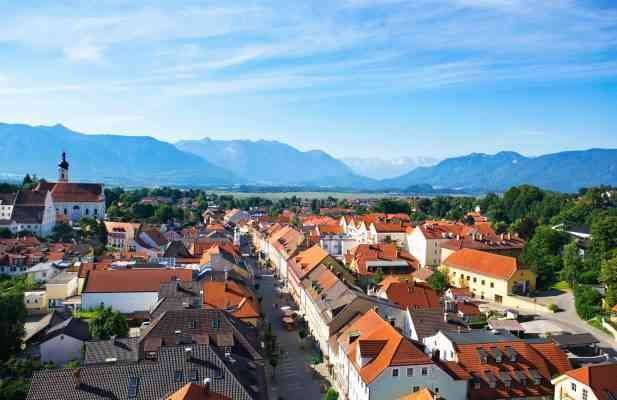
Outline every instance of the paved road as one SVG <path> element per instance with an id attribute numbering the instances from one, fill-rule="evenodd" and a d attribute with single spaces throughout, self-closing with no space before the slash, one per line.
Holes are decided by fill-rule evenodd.
<path id="1" fill-rule="evenodd" d="M 283 399 L 288 400 L 319 400 L 324 396 L 320 392 L 319 381 L 312 378 L 307 366 L 307 353 L 299 348 L 299 337 L 296 331 L 289 332 L 282 327 L 280 321 L 281 315 L 280 311 L 281 301 L 278 297 L 272 276 L 265 275 L 260 281 L 260 293 L 263 297 L 262 306 L 267 320 L 272 324 L 272 328 L 283 354 L 275 371 L 274 386 L 277 396 L 273 400 Z M 278 308 L 274 310 L 272 304 L 278 303 Z"/>
<path id="2" fill-rule="evenodd" d="M 562 311 L 556 313 L 542 312 L 537 312 L 541 317 L 555 323 L 560 326 L 566 331 L 573 333 L 592 333 L 600 342 L 599 346 L 604 349 L 613 356 L 617 356 L 617 342 L 609 335 L 603 331 L 596 328 L 590 325 L 579 317 L 575 310 L 574 297 L 572 292 L 564 292 L 558 295 L 541 298 L 542 303 L 555 303 Z"/>

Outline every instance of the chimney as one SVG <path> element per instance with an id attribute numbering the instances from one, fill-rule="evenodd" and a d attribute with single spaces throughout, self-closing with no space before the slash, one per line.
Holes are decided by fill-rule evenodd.
<path id="1" fill-rule="evenodd" d="M 209 395 L 210 385 L 211 381 L 210 378 L 205 378 L 203 381 L 203 393 L 206 397 Z"/>
<path id="2" fill-rule="evenodd" d="M 72 374 L 74 383 L 74 388 L 77 389 L 81 386 L 82 381 L 81 380 L 81 367 L 80 369 L 79 367 L 75 369 Z"/>

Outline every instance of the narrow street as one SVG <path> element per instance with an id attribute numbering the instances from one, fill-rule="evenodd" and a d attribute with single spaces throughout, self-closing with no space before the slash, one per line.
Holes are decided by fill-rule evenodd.
<path id="1" fill-rule="evenodd" d="M 282 327 L 280 306 L 284 305 L 279 298 L 274 278 L 270 275 L 265 275 L 258 281 L 261 287 L 259 293 L 263 296 L 262 309 L 265 315 L 265 324 L 271 323 L 273 333 L 277 338 L 281 354 L 272 384 L 274 396 L 272 400 L 319 400 L 324 396 L 320 391 L 320 381 L 312 376 L 308 363 L 311 352 L 300 349 L 298 330 L 288 331 Z M 276 303 L 277 307 L 272 306 Z"/>

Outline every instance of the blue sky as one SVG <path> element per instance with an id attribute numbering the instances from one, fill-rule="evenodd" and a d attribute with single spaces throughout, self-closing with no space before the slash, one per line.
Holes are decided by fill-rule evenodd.
<path id="1" fill-rule="evenodd" d="M 279 139 L 303 149 L 321 148 L 337 156 L 392 157 L 424 155 L 443 157 L 474 152 L 518 151 L 531 155 L 570 149 L 617 146 L 617 3 L 613 1 L 537 0 L 338 0 L 297 2 L 269 0 L 233 1 L 175 1 L 149 2 L 117 0 L 85 1 L 5 1 L 0 3 L 0 121 L 39 124 L 60 123 L 85 133 L 116 133 L 153 136 L 168 141 L 205 137 L 228 139 Z"/>

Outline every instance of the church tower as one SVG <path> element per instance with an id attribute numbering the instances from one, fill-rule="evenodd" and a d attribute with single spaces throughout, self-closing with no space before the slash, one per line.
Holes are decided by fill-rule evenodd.
<path id="1" fill-rule="evenodd" d="M 58 181 L 61 182 L 68 182 L 69 178 L 69 164 L 66 160 L 66 154 L 64 151 L 62 154 L 62 158 L 59 164 L 58 165 Z"/>

